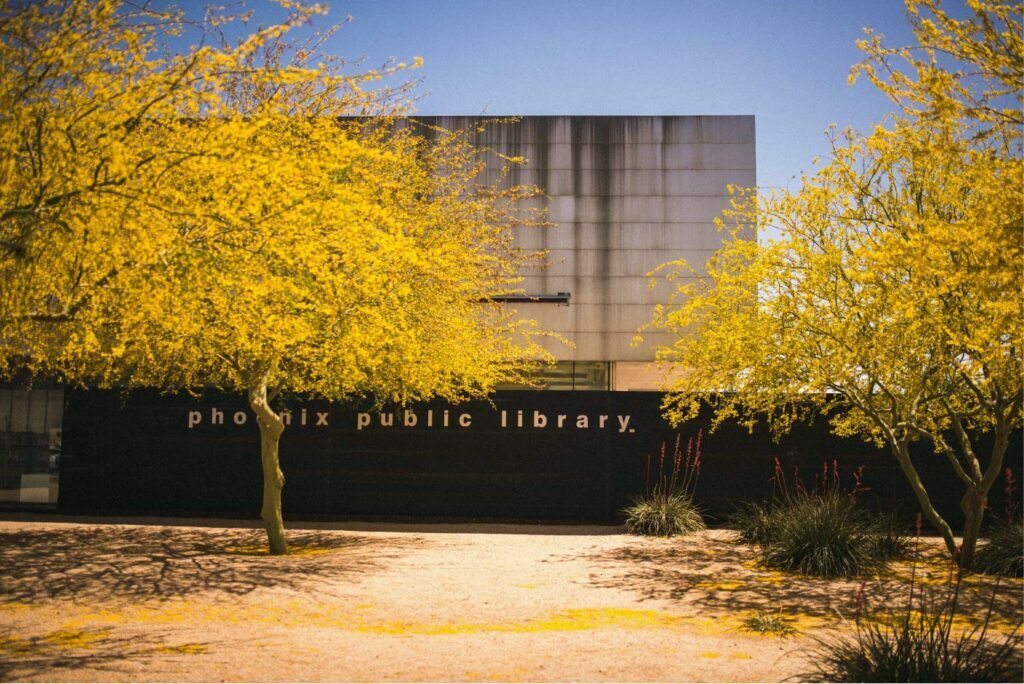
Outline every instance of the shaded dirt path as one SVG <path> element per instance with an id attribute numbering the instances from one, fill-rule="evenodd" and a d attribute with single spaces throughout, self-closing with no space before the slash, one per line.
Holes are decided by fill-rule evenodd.
<path id="1" fill-rule="evenodd" d="M 279 559 L 263 555 L 263 532 L 244 528 L 21 522 L 0 522 L 0 680 L 297 680 L 692 681 L 781 680 L 808 671 L 811 638 L 848 627 L 861 581 L 876 601 L 899 590 L 907 568 L 898 568 L 891 577 L 846 582 L 801 579 L 757 569 L 752 550 L 733 544 L 729 532 L 715 531 L 674 540 L 631 538 L 612 528 L 473 526 L 332 525 L 289 532 L 294 554 Z M 789 639 L 746 632 L 742 621 L 760 610 L 781 614 L 800 632 Z M 1006 586 L 1001 610 L 1008 620 L 1019 619 L 1020 582 Z M 945 568 L 936 559 L 923 570 L 926 583 L 941 584 Z M 972 583 L 978 616 L 988 579 Z"/>

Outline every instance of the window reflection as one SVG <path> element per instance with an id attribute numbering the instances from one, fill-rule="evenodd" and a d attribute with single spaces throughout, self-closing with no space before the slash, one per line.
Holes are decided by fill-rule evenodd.
<path id="1" fill-rule="evenodd" d="M 558 361 L 553 366 L 542 369 L 536 376 L 540 382 L 539 389 L 571 391 L 604 390 L 610 390 L 610 362 L 592 361 Z M 523 385 L 511 384 L 498 385 L 499 390 L 524 389 L 532 389 Z"/>
<path id="2" fill-rule="evenodd" d="M 0 392 L 0 504 L 56 505 L 59 483 L 58 469 L 61 447 L 61 431 L 63 412 L 63 389 L 47 388 L 27 390 L 2 388 Z"/>

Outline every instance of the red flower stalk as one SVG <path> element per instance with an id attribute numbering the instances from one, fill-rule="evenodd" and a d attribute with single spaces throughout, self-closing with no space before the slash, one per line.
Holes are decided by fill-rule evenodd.
<path id="1" fill-rule="evenodd" d="M 650 477 L 650 470 L 651 456 L 648 452 L 647 457 L 646 469 L 645 484 L 645 493 L 648 494 L 650 493 L 650 487 L 649 483 Z"/>
<path id="2" fill-rule="evenodd" d="M 855 599 L 855 622 L 859 622 L 860 617 L 864 606 L 865 592 L 866 580 L 865 582 L 861 582 L 858 588 Z"/>
<path id="3" fill-rule="evenodd" d="M 659 466 L 659 483 L 663 479 L 664 475 L 663 467 L 666 453 L 666 443 L 664 440 L 661 446 Z"/>
<path id="4" fill-rule="evenodd" d="M 695 488 L 701 469 L 701 455 L 699 449 L 695 456 L 693 471 L 694 471 L 693 482 Z"/>
<path id="5" fill-rule="evenodd" d="M 786 483 L 785 476 L 779 459 L 776 455 L 774 458 L 774 467 L 775 473 L 774 478 L 776 485 L 779 489 L 784 499 L 788 502 L 790 498 Z"/>

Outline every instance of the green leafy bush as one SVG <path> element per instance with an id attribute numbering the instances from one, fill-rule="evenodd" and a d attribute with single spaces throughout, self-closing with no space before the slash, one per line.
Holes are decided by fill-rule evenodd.
<path id="1" fill-rule="evenodd" d="M 984 573 L 1019 577 L 1024 576 L 1024 527 L 1019 520 L 1009 523 L 1000 521 L 994 524 L 987 543 L 976 552 L 973 569 Z"/>

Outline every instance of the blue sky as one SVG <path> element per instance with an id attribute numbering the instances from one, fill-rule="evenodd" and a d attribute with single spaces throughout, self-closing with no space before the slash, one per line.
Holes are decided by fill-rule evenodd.
<path id="1" fill-rule="evenodd" d="M 867 25 L 884 34 L 893 45 L 912 42 L 901 0 L 523 0 L 498 2 L 493 0 L 333 0 L 329 16 L 317 19 L 320 26 L 352 16 L 352 21 L 334 37 L 330 52 L 349 58 L 365 57 L 367 67 L 378 65 L 391 56 L 402 62 L 422 55 L 419 114 L 754 114 L 757 122 L 758 183 L 762 186 L 794 186 L 793 178 L 829 149 L 822 131 L 831 123 L 865 129 L 889 112 L 889 103 L 867 81 L 847 86 L 849 68 L 862 57 L 854 45 Z M 257 23 L 270 23 L 284 14 L 252 1 Z"/>

